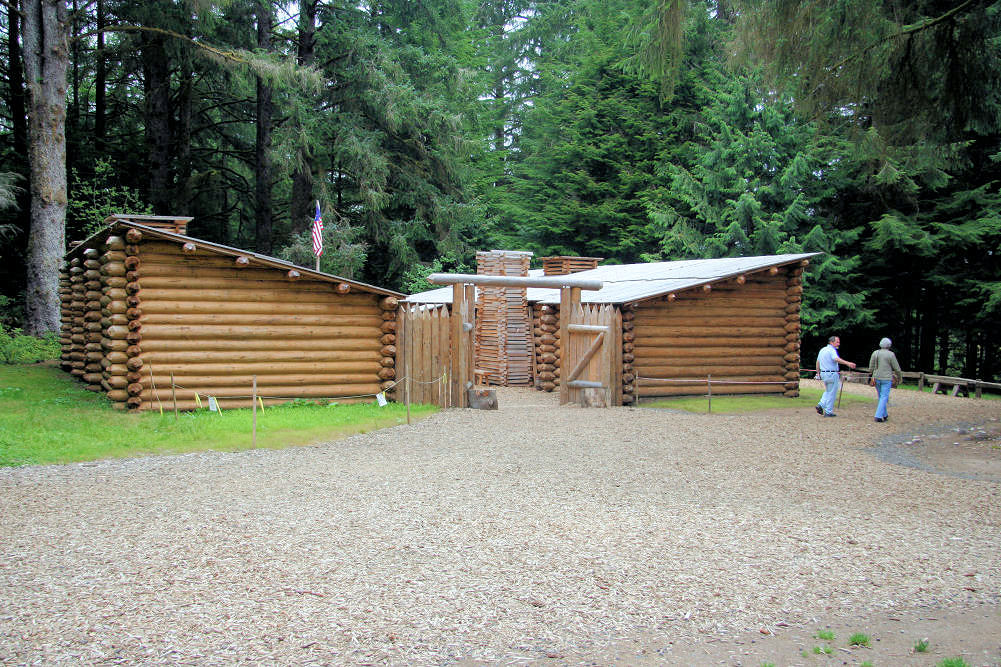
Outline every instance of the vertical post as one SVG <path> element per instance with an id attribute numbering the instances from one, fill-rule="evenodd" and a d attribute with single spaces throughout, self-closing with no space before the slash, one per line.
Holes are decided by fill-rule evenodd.
<path id="1" fill-rule="evenodd" d="M 253 375 L 252 396 L 252 448 L 256 449 L 256 436 L 257 414 L 257 376 Z"/>
<path id="2" fill-rule="evenodd" d="M 560 333 L 559 343 L 560 349 L 560 376 L 559 399 L 560 404 L 565 406 L 569 401 L 570 389 L 567 383 L 568 375 L 571 369 L 570 354 L 569 326 L 572 315 L 572 302 L 571 289 L 567 287 L 562 287 L 560 293 L 559 329 Z"/>
<path id="3" fill-rule="evenodd" d="M 410 379 L 408 375 L 404 380 L 405 402 L 406 407 L 407 423 L 409 426 L 411 423 L 410 400 Z"/>
<path id="4" fill-rule="evenodd" d="M 451 383 L 453 396 L 449 407 L 465 407 L 462 397 L 465 393 L 464 382 L 463 350 L 465 345 L 465 339 L 463 323 L 463 316 L 465 297 L 464 284 L 456 283 L 453 287 L 452 310 L 450 318 L 450 330 L 452 341 L 450 352 L 450 361 L 452 369 Z"/>
<path id="5" fill-rule="evenodd" d="M 463 386 L 462 397 L 464 407 L 468 407 L 468 393 L 465 385 L 473 386 L 475 373 L 475 319 L 476 285 L 467 283 L 464 287 L 465 292 L 463 318 L 463 332 L 464 336 L 463 343 L 465 358 L 464 382 Z"/>
<path id="6" fill-rule="evenodd" d="M 177 421 L 178 417 L 178 412 L 176 394 L 176 389 L 174 381 L 174 375 L 172 371 L 170 375 L 171 379 L 171 389 L 175 421 Z"/>
<path id="7" fill-rule="evenodd" d="M 707 408 L 707 414 L 711 412 L 711 401 L 712 397 L 711 386 L 711 373 L 707 377 L 707 397 L 708 401 Z"/>

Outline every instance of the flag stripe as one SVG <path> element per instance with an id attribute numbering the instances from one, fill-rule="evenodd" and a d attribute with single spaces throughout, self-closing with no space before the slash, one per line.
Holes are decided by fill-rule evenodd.
<path id="1" fill-rule="evenodd" d="M 319 203 L 317 201 L 316 210 L 312 231 L 312 241 L 314 254 L 318 257 L 323 254 L 323 241 L 322 236 L 323 228 L 323 224 L 320 211 Z"/>

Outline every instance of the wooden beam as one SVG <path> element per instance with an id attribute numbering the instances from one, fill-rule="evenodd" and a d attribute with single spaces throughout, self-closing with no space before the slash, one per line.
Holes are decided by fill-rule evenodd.
<path id="1" fill-rule="evenodd" d="M 605 331 L 600 331 L 590 347 L 580 359 L 572 371 L 567 377 L 568 383 L 574 381 L 587 366 L 589 362 L 593 357 L 601 348 L 603 344 L 605 336 Z M 596 328 L 605 329 L 605 327 L 594 327 Z"/>
<path id="2" fill-rule="evenodd" d="M 603 286 L 603 282 L 599 280 L 575 278 L 570 275 L 566 276 L 534 277 L 500 276 L 475 275 L 471 274 L 444 274 L 436 273 L 428 276 L 427 280 L 433 284 L 441 285 L 468 284 L 480 286 L 529 287 L 559 289 L 566 287 L 590 290 L 600 290 Z"/>

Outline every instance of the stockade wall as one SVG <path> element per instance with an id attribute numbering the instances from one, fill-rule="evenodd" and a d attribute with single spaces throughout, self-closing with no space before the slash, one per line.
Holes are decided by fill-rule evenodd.
<path id="1" fill-rule="evenodd" d="M 706 377 L 712 375 L 714 393 L 782 393 L 792 396 L 798 394 L 799 340 L 799 312 L 802 289 L 800 281 L 801 266 L 761 272 L 712 284 L 708 290 L 700 287 L 636 305 L 632 319 L 632 336 L 623 335 L 632 345 L 631 352 L 625 353 L 623 361 L 632 364 L 634 373 L 624 373 L 624 379 L 633 374 L 633 391 L 640 397 L 647 397 L 706 393 Z M 718 380 L 772 384 L 714 384 Z M 690 382 L 657 382 L 656 379 L 685 380 Z"/>
<path id="2" fill-rule="evenodd" d="M 397 350 L 397 378 L 400 383 L 397 387 L 394 398 L 398 401 L 406 401 L 409 393 L 409 402 L 433 404 L 445 407 L 451 404 L 449 394 L 453 389 L 448 377 L 450 356 L 450 332 L 449 309 L 445 306 L 429 306 L 401 304 L 398 312 L 397 327 L 398 343 Z"/>
<path id="3" fill-rule="evenodd" d="M 395 376 L 396 299 L 321 280 L 297 280 L 298 272 L 258 263 L 247 257 L 213 253 L 194 244 L 155 238 L 143 239 L 140 230 L 131 229 L 121 235 L 111 234 L 97 247 L 84 250 L 71 260 L 64 277 L 63 312 L 63 366 L 97 391 L 104 391 L 117 406 L 139 409 L 173 408 L 172 373 L 178 409 L 187 410 L 200 406 L 194 395 L 215 396 L 221 408 L 250 407 L 253 377 L 266 404 L 299 398 L 344 398 L 371 395 L 390 387 Z"/>

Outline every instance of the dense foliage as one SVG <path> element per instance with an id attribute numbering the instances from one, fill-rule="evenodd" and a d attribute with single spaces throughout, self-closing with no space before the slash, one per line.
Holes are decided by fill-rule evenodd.
<path id="1" fill-rule="evenodd" d="M 803 314 L 808 358 L 830 332 L 841 333 L 846 354 L 862 362 L 881 335 L 891 336 L 905 367 L 988 379 L 1001 375 L 1001 353 L 994 333 L 1001 324 L 1001 160 L 999 100 L 1001 5 L 985 2 L 860 2 L 819 3 L 604 0 L 458 0 L 290 3 L 97 0 L 68 7 L 70 44 L 66 123 L 68 191 L 65 224 L 69 241 L 93 232 L 107 213 L 123 210 L 194 216 L 192 235 L 313 265 L 308 233 L 315 200 L 323 209 L 328 247 L 320 268 L 367 282 L 408 290 L 420 288 L 428 271 L 470 270 L 476 249 L 503 248 L 604 257 L 610 263 L 794 252 L 822 252 L 810 266 Z M 23 312 L 29 223 L 28 115 L 21 50 L 22 0 L 4 10 L 5 65 L 0 80 L 0 283 L 12 316 Z"/>

